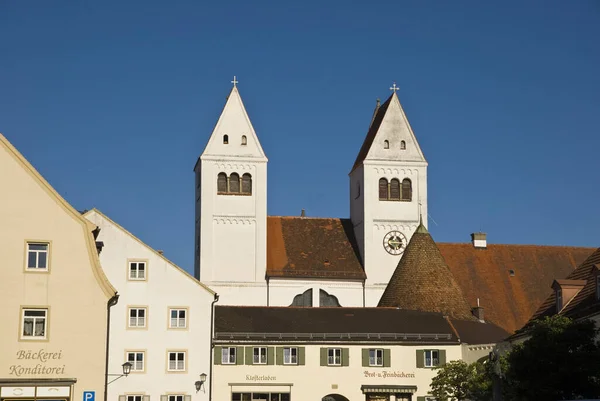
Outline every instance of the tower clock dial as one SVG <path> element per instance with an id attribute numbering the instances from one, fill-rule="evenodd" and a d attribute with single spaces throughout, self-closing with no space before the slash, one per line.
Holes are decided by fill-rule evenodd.
<path id="1" fill-rule="evenodd" d="M 407 240 L 405 236 L 399 231 L 389 231 L 385 236 L 383 240 L 383 245 L 385 250 L 390 254 L 395 255 L 399 255 L 403 253 L 405 249 L 407 244 Z"/>

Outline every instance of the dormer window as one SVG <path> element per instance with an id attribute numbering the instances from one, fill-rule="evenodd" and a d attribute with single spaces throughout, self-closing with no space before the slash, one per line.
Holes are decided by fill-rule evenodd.
<path id="1" fill-rule="evenodd" d="M 390 141 L 386 140 L 384 142 L 384 149 L 389 149 L 389 142 Z"/>
<path id="2" fill-rule="evenodd" d="M 557 313 L 559 313 L 562 309 L 563 304 L 562 291 L 563 290 L 559 289 L 555 291 L 556 297 L 556 301 Z"/>
<path id="3" fill-rule="evenodd" d="M 406 143 L 403 139 L 400 143 L 400 148 L 401 150 L 405 150 L 406 148 Z"/>
<path id="4" fill-rule="evenodd" d="M 247 137 L 244 135 L 242 135 L 241 141 L 241 145 L 244 146 L 248 145 L 247 144 Z"/>
<path id="5" fill-rule="evenodd" d="M 223 136 L 223 144 L 227 144 L 229 143 L 229 139 L 227 134 L 226 134 L 224 135 Z"/>

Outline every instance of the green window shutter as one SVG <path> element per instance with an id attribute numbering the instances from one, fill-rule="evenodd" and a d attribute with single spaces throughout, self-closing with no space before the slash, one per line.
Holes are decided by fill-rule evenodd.
<path id="1" fill-rule="evenodd" d="M 320 351 L 320 366 L 327 366 L 328 354 L 328 349 L 326 348 L 321 348 Z"/>
<path id="2" fill-rule="evenodd" d="M 274 365 L 275 361 L 275 348 L 273 347 L 268 347 L 267 350 L 267 364 L 270 365 Z"/>
<path id="3" fill-rule="evenodd" d="M 383 366 L 386 367 L 391 367 L 391 350 L 389 349 L 384 349 L 383 352 Z"/>
<path id="4" fill-rule="evenodd" d="M 275 360 L 276 358 L 276 365 L 283 365 L 283 347 L 276 347 Z"/>
<path id="5" fill-rule="evenodd" d="M 362 366 L 364 367 L 368 367 L 369 365 L 369 349 L 362 349 Z"/>
<path id="6" fill-rule="evenodd" d="M 244 347 L 238 346 L 240 347 L 236 347 L 236 365 L 243 365 L 244 363 Z"/>
<path id="7" fill-rule="evenodd" d="M 247 365 L 252 365 L 253 363 L 253 348 L 255 347 L 245 347 L 245 358 L 244 358 L 246 366 Z"/>
<path id="8" fill-rule="evenodd" d="M 424 350 L 416 350 L 416 362 L 417 368 L 424 368 Z"/>
<path id="9" fill-rule="evenodd" d="M 425 396 L 418 396 L 417 399 L 417 401 L 425 401 Z"/>
<path id="10" fill-rule="evenodd" d="M 438 350 L 439 354 L 439 365 L 442 366 L 442 365 L 446 364 L 446 351 L 444 350 Z"/>
<path id="11" fill-rule="evenodd" d="M 222 361 L 222 348 L 221 346 L 217 346 L 215 347 L 214 348 L 214 353 L 213 364 L 216 365 L 220 365 Z"/>
<path id="12" fill-rule="evenodd" d="M 349 366 L 349 349 L 347 348 L 343 348 L 341 349 L 342 357 L 342 366 Z"/>
<path id="13" fill-rule="evenodd" d="M 305 348 L 303 347 L 299 347 L 297 348 L 298 356 L 298 365 L 305 365 Z"/>

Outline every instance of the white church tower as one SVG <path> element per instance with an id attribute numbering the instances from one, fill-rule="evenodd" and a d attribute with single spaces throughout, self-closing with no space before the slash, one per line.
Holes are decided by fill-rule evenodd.
<path id="1" fill-rule="evenodd" d="M 367 278 L 365 289 L 365 306 L 376 306 L 399 261 L 408 242 L 419 224 L 420 216 L 423 216 L 423 224 L 427 227 L 427 163 L 398 98 L 397 93 L 398 88 L 394 82 L 391 95 L 382 105 L 378 102 L 366 137 L 350 174 L 350 214 Z"/>
<path id="2" fill-rule="evenodd" d="M 204 150 L 194 168 L 196 180 L 195 261 L 195 276 L 219 294 L 223 304 L 266 305 L 266 283 L 267 161 L 266 157 L 243 104 L 234 77 L 233 86 L 222 112 Z"/>

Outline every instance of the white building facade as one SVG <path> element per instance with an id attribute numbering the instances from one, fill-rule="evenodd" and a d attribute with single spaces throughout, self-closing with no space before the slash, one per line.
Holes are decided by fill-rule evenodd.
<path id="1" fill-rule="evenodd" d="M 115 381 L 108 385 L 108 399 L 123 401 L 196 401 L 208 400 L 208 383 L 203 383 L 201 390 L 196 392 L 195 384 L 204 372 L 211 379 L 210 346 L 211 312 L 215 294 L 182 269 L 165 258 L 162 253 L 151 248 L 95 208 L 83 216 L 101 230 L 97 239 L 103 243 L 100 259 L 104 272 L 120 295 L 119 302 L 111 309 L 108 373 L 119 373 L 124 362 L 132 363 L 131 373 L 126 377 L 111 376 Z"/>

